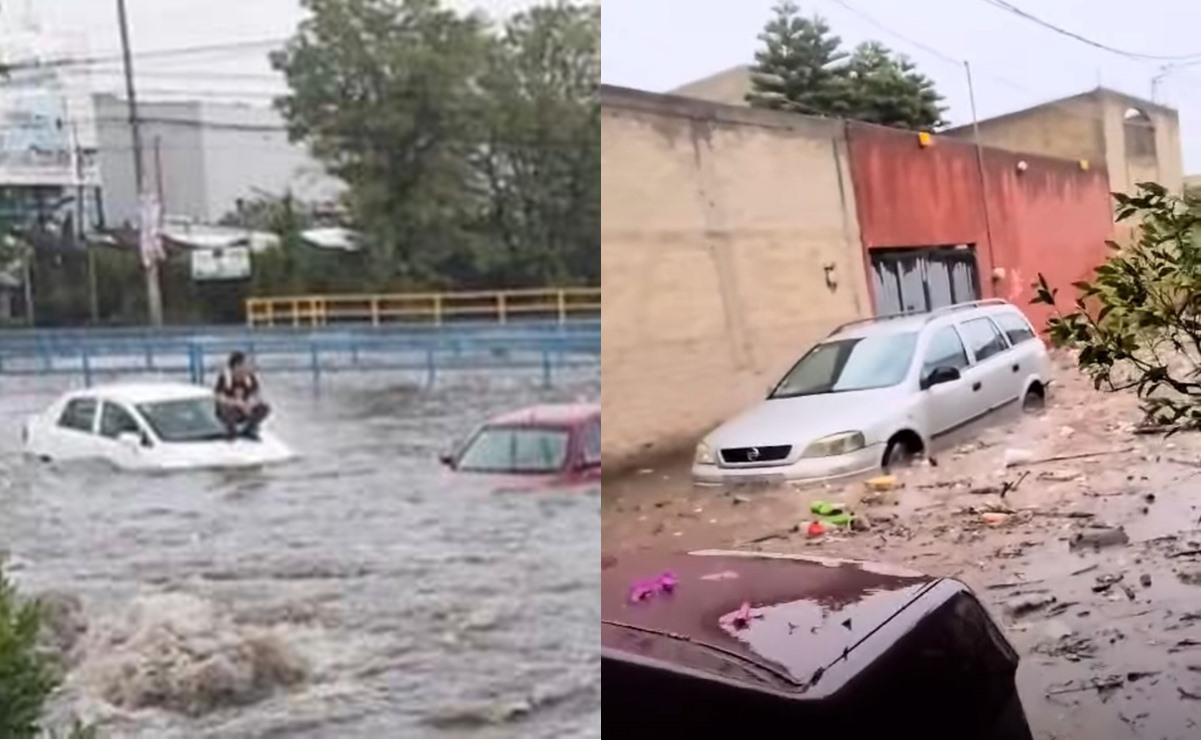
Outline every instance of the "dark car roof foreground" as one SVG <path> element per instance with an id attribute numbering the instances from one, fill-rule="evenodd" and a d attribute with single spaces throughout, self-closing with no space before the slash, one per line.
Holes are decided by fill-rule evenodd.
<path id="1" fill-rule="evenodd" d="M 764 554 L 711 551 L 686 554 L 658 553 L 605 561 L 602 589 L 602 649 L 612 657 L 656 663 L 665 669 L 710 674 L 710 678 L 816 697 L 835 691 L 858 670 L 857 664 L 874 659 L 876 654 L 864 654 L 856 648 L 940 580 L 911 571 L 855 561 Z M 671 572 L 677 584 L 669 593 L 664 591 L 632 603 L 630 589 L 636 581 Z M 749 619 L 739 625 L 738 613 L 747 603 Z"/>
<path id="2" fill-rule="evenodd" d="M 708 551 L 686 554 L 640 553 L 602 560 L 602 672 L 605 726 L 619 736 L 643 733 L 669 720 L 675 737 L 771 736 L 880 737 L 903 732 L 929 740 L 1029 740 L 1031 736 L 1014 683 L 1018 657 L 981 605 L 962 582 L 869 563 L 788 555 Z"/>

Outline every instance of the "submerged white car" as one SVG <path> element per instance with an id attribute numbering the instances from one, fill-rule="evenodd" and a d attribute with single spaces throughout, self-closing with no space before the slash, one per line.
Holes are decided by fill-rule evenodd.
<path id="1" fill-rule="evenodd" d="M 766 400 L 712 431 L 697 447 L 691 474 L 695 482 L 712 484 L 781 480 L 822 481 L 894 466 L 930 449 L 931 442 L 999 409 L 1020 402 L 1024 408 L 1043 404 L 1050 370 L 1046 348 L 1020 310 L 1004 300 L 992 299 L 946 307 L 929 313 L 875 318 L 844 325 L 807 352 L 771 391 Z"/>
<path id="2" fill-rule="evenodd" d="M 289 447 L 267 430 L 260 431 L 258 440 L 227 438 L 226 430 L 216 413 L 216 397 L 211 390 L 193 385 L 169 383 L 139 383 L 96 387 L 66 394 L 42 413 L 28 419 L 23 430 L 25 450 L 30 455 L 49 461 L 105 460 L 124 470 L 173 470 L 253 467 L 287 461 L 295 455 Z"/>

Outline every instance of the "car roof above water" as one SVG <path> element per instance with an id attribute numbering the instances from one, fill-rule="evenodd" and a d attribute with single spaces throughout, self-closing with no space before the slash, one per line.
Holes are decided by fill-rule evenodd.
<path id="1" fill-rule="evenodd" d="M 982 317 L 1015 312 L 1022 315 L 1019 309 L 1009 302 L 997 298 L 968 303 L 956 304 L 928 312 L 873 318 L 844 325 L 830 335 L 825 341 L 873 336 L 918 332 L 927 327 L 936 328 Z"/>
<path id="2" fill-rule="evenodd" d="M 584 422 L 600 414 L 600 405 L 596 403 L 575 403 L 573 404 L 547 404 L 532 406 L 503 414 L 489 420 L 486 426 L 573 426 Z"/>
<path id="3" fill-rule="evenodd" d="M 132 405 L 155 402 L 177 401 L 210 397 L 213 393 L 207 388 L 183 383 L 163 382 L 136 382 L 107 384 L 73 392 L 67 395 L 67 400 L 83 397 L 94 397 Z"/>
<path id="4" fill-rule="evenodd" d="M 688 553 L 640 552 L 602 561 L 602 651 L 612 659 L 652 662 L 668 672 L 704 673 L 718 679 L 817 698 L 835 692 L 889 646 L 887 637 L 868 642 L 883 624 L 905 622 L 896 618 L 942 579 L 906 569 L 848 560 L 751 552 L 703 551 Z M 630 590 L 635 583 L 670 572 L 677 582 L 674 590 L 631 603 Z M 742 628 L 730 621 L 747 604 L 751 618 Z"/>

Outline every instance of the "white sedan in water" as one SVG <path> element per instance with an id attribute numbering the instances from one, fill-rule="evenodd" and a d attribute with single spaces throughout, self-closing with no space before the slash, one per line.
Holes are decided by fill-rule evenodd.
<path id="1" fill-rule="evenodd" d="M 83 460 L 105 460 L 124 470 L 172 470 L 252 467 L 287 461 L 294 456 L 288 446 L 268 431 L 262 431 L 257 439 L 228 439 L 226 430 L 216 413 L 216 397 L 212 391 L 202 387 L 172 383 L 141 383 L 103 386 L 67 393 L 42 413 L 28 419 L 22 432 L 26 453 L 45 460 L 60 461 Z"/>

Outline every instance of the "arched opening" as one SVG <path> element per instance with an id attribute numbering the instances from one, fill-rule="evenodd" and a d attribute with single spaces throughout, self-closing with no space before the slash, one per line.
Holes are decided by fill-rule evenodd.
<path id="1" fill-rule="evenodd" d="M 1155 127 L 1152 119 L 1144 110 L 1134 107 L 1129 107 L 1124 114 L 1124 135 L 1127 158 L 1141 158 L 1156 159 L 1156 152 Z"/>

